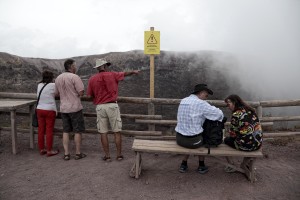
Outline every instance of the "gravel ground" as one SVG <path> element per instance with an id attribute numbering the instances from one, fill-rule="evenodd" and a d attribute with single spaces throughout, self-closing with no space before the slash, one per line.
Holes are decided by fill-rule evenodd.
<path id="1" fill-rule="evenodd" d="M 56 156 L 50 157 L 40 156 L 37 150 L 29 149 L 29 140 L 27 134 L 18 134 L 18 155 L 11 155 L 11 140 L 10 133 L 2 131 L 0 135 L 0 200 L 21 200 L 49 199 L 64 200 L 70 199 L 74 200 L 111 199 L 123 199 L 127 200 L 142 199 L 165 199 L 169 200 L 190 199 L 220 199 L 224 200 L 271 199 L 281 200 L 300 199 L 300 142 L 296 140 L 277 140 L 265 142 L 263 148 L 264 158 L 258 159 L 256 163 L 257 180 L 253 185 L 240 173 L 225 173 L 223 167 L 212 158 L 206 158 L 206 164 L 209 168 L 209 173 L 202 175 L 197 173 L 197 157 L 190 157 L 189 162 L 189 171 L 184 174 L 177 172 L 182 156 L 178 155 L 158 154 L 143 154 L 143 169 L 141 177 L 137 180 L 129 177 L 129 172 L 134 162 L 134 153 L 131 149 L 133 138 L 123 137 L 123 151 L 125 158 L 122 162 L 114 160 L 108 163 L 101 160 L 102 152 L 98 135 L 83 135 L 82 152 L 87 153 L 87 157 L 81 160 L 63 161 L 63 150 L 60 136 L 56 136 L 54 146 L 62 152 Z M 116 155 L 113 137 L 110 135 L 110 146 L 112 158 Z M 71 145 L 74 153 L 74 141 Z M 37 145 L 37 137 L 34 144 Z M 237 158 L 235 162 L 241 162 Z"/>

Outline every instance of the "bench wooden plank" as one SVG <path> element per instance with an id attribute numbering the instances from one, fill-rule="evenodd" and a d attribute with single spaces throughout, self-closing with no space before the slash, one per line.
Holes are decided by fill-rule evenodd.
<path id="1" fill-rule="evenodd" d="M 248 152 L 240 151 L 232 148 L 224 144 L 222 144 L 217 147 L 210 149 L 210 154 L 208 154 L 208 148 L 202 147 L 195 149 L 190 149 L 179 146 L 174 140 L 152 140 L 134 139 L 132 148 L 136 154 L 136 159 L 134 164 L 129 174 L 132 177 L 138 178 L 141 173 L 142 158 L 141 154 L 144 152 L 153 153 L 160 153 L 183 154 L 196 155 L 211 156 L 216 158 L 218 163 L 220 163 L 230 167 L 240 172 L 245 174 L 248 179 L 253 183 L 255 180 L 255 172 L 254 163 L 257 157 L 263 157 L 262 149 L 256 151 Z M 231 160 L 231 157 L 243 157 L 243 161 L 239 167 L 235 165 Z M 222 162 L 218 157 L 226 157 L 227 163 Z"/>
<path id="2" fill-rule="evenodd" d="M 210 154 L 207 154 L 208 150 L 207 148 L 203 147 L 202 147 L 195 149 L 190 149 L 182 147 L 176 144 L 176 141 L 164 140 L 166 141 L 135 139 L 133 143 L 132 149 L 135 151 L 142 152 L 149 152 L 156 153 L 160 152 L 163 153 L 184 154 L 200 155 L 211 156 L 224 156 L 245 157 L 263 157 L 262 151 L 261 149 L 256 151 L 246 152 L 237 150 L 230 147 L 224 144 L 219 145 L 217 148 L 211 148 L 210 150 Z"/>
<path id="3" fill-rule="evenodd" d="M 168 120 L 156 119 L 158 120 L 154 119 L 137 119 L 136 118 L 135 123 L 146 124 L 152 124 L 169 125 L 175 125 L 177 124 L 177 120 Z M 274 123 L 272 121 L 270 122 L 261 122 L 261 126 L 263 127 L 268 126 L 273 126 Z M 226 122 L 225 125 L 225 126 L 229 126 L 230 124 L 230 122 Z"/>

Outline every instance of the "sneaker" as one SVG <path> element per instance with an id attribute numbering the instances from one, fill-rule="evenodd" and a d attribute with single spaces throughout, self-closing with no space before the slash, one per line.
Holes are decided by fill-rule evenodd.
<path id="1" fill-rule="evenodd" d="M 188 167 L 187 165 L 181 164 L 180 169 L 179 167 L 179 172 L 184 173 L 187 171 Z"/>
<path id="2" fill-rule="evenodd" d="M 208 167 L 204 166 L 200 166 L 198 167 L 198 171 L 200 174 L 204 174 L 208 172 Z"/>

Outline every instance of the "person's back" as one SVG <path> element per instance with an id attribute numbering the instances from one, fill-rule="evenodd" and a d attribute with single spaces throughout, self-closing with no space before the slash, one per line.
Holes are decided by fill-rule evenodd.
<path id="1" fill-rule="evenodd" d="M 38 109 L 48 110 L 52 110 L 56 112 L 57 111 L 56 106 L 55 98 L 56 92 L 55 84 L 53 83 L 48 83 L 48 84 L 43 90 L 43 92 L 41 96 L 40 97 L 39 103 L 37 106 Z M 38 84 L 37 93 L 37 98 L 41 90 L 45 84 L 46 83 L 40 83 Z"/>
<path id="2" fill-rule="evenodd" d="M 176 141 L 178 145 L 187 148 L 192 148 L 190 149 L 198 148 L 203 145 L 203 135 L 202 137 L 203 129 L 203 124 L 206 119 L 222 121 L 223 117 L 223 113 L 220 109 L 210 105 L 205 101 L 210 93 L 211 96 L 213 93 L 207 86 L 206 84 L 199 84 L 195 86 L 194 90 L 191 95 L 185 98 L 181 101 L 178 109 L 177 120 L 177 125 L 175 128 L 176 132 Z M 208 170 L 204 163 L 204 156 L 199 156 L 199 163 L 198 172 L 202 174 L 206 173 Z M 180 167 L 179 172 L 183 173 L 187 171 L 188 167 L 187 162 L 189 155 L 185 155 L 183 159 Z"/>
<path id="3" fill-rule="evenodd" d="M 94 97 L 93 101 L 95 105 L 96 105 L 107 102 L 112 102 L 117 100 L 118 94 L 118 82 L 124 79 L 124 72 L 103 72 L 95 74 L 89 80 L 88 94 L 90 94 Z"/>
<path id="4" fill-rule="evenodd" d="M 118 85 L 119 81 L 123 80 L 125 76 L 133 75 L 139 73 L 139 70 L 135 70 L 126 72 L 112 72 L 108 71 L 108 67 L 112 64 L 103 59 L 97 59 L 96 64 L 93 68 L 98 70 L 98 73 L 94 75 L 89 79 L 88 84 L 87 96 L 92 98 L 93 102 L 96 106 L 97 120 L 97 125 L 98 131 L 101 135 L 101 141 L 103 149 L 105 155 L 102 159 L 105 161 L 111 161 L 108 138 L 107 134 L 109 130 L 109 126 L 114 134 L 115 142 L 117 150 L 117 160 L 122 160 L 123 158 L 121 149 L 122 145 L 122 136 L 121 138 L 122 122 L 119 107 L 117 103 L 118 91 Z"/>
<path id="5" fill-rule="evenodd" d="M 52 150 L 53 144 L 53 131 L 55 123 L 56 113 L 57 112 L 55 99 L 56 91 L 55 85 L 53 82 L 53 72 L 46 70 L 42 73 L 42 81 L 38 85 L 37 92 L 37 96 L 39 99 L 36 111 L 37 111 L 38 121 L 38 144 L 41 155 L 47 154 L 47 157 L 57 155 L 59 152 L 59 150 Z M 45 146 L 45 141 L 47 142 Z M 45 139 L 46 135 L 46 141 Z"/>
<path id="6" fill-rule="evenodd" d="M 57 77 L 55 81 L 55 84 L 60 97 L 60 111 L 64 113 L 67 113 L 76 112 L 83 109 L 80 98 L 79 93 L 79 92 L 84 90 L 84 87 L 82 82 L 79 76 L 75 74 L 68 72 L 64 72 Z"/>
<path id="7" fill-rule="evenodd" d="M 215 120 L 216 119 L 220 117 L 222 112 L 218 109 L 216 109 L 205 101 L 201 99 L 199 99 L 196 95 L 192 95 L 190 96 L 185 98 L 181 101 L 178 109 L 177 122 L 176 131 L 179 132 L 183 133 L 186 135 L 192 136 L 203 132 L 203 124 L 206 118 Z"/>
<path id="8" fill-rule="evenodd" d="M 261 125 L 258 117 L 254 109 L 250 106 L 243 100 L 237 95 L 233 94 L 228 96 L 225 100 L 225 102 L 228 106 L 228 108 L 232 111 L 231 126 L 230 124 L 229 134 L 230 136 L 224 139 L 225 144 L 229 145 L 230 147 L 244 151 L 254 151 L 260 148 L 262 144 L 263 140 L 263 135 Z"/>
<path id="9" fill-rule="evenodd" d="M 71 59 L 68 59 L 64 62 L 65 72 L 59 75 L 55 81 L 56 88 L 59 94 L 60 98 L 60 106 L 61 116 L 63 124 L 63 143 L 65 152 L 64 156 L 64 160 L 70 160 L 71 156 L 69 150 L 69 133 L 72 132 L 75 134 L 74 140 L 75 140 L 76 149 L 75 160 L 78 160 L 87 156 L 80 151 L 81 145 L 81 133 L 85 132 L 85 127 L 83 113 L 83 108 L 80 97 L 84 95 L 84 86 L 82 81 L 79 76 L 75 74 L 76 70 L 76 65 L 75 61 Z"/>

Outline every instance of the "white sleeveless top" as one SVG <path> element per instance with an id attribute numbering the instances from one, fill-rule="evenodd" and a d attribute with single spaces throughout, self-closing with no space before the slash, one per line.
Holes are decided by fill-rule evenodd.
<path id="1" fill-rule="evenodd" d="M 54 83 L 48 83 L 44 88 L 41 94 L 40 99 L 38 104 L 37 109 L 48 110 L 50 110 L 57 111 L 55 99 L 56 90 L 55 85 Z M 40 91 L 45 84 L 46 83 L 40 83 L 38 84 L 37 93 L 37 98 L 38 96 Z"/>

